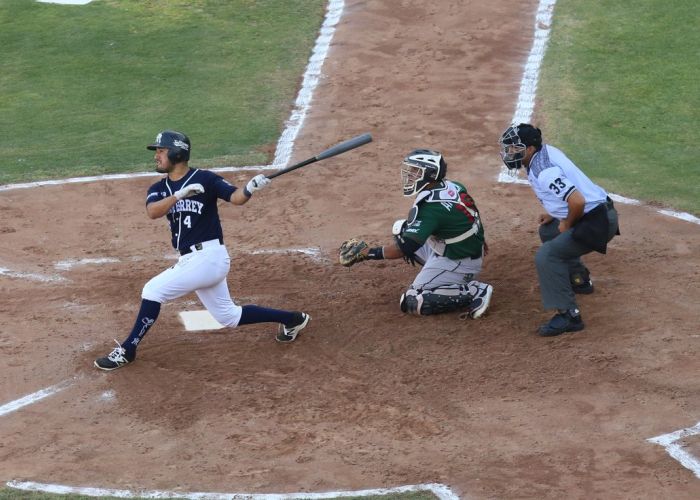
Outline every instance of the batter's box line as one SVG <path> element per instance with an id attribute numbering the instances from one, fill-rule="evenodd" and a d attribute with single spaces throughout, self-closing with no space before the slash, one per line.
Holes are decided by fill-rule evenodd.
<path id="1" fill-rule="evenodd" d="M 285 500 L 308 499 L 326 499 L 342 497 L 359 497 L 423 491 L 431 491 L 439 500 L 458 500 L 459 498 L 448 486 L 437 483 L 410 485 L 384 489 L 372 489 L 353 491 L 342 491 L 318 493 L 261 494 L 233 493 L 220 493 L 194 492 L 190 493 L 169 491 L 136 491 L 87 487 L 75 487 L 53 484 L 48 484 L 29 481 L 20 481 L 14 480 L 6 483 L 7 487 L 27 491 L 33 491 L 60 494 L 75 494 L 96 497 L 102 497 L 109 496 L 123 498 L 180 498 L 196 500 Z"/>
<path id="2" fill-rule="evenodd" d="M 696 477 L 700 479 L 700 460 L 685 450 L 683 445 L 677 442 L 684 438 L 700 434 L 700 421 L 695 426 L 683 429 L 670 433 L 647 439 L 647 441 L 663 446 L 669 455 L 695 474 Z"/>
<path id="3" fill-rule="evenodd" d="M 55 385 L 45 388 L 23 397 L 0 406 L 0 416 L 4 416 L 10 413 L 29 405 L 56 394 L 71 386 L 77 377 L 67 380 Z"/>

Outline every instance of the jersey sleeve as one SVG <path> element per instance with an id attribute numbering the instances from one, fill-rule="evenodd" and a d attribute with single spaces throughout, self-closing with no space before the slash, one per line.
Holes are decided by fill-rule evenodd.
<path id="1" fill-rule="evenodd" d="M 417 215 L 414 219 L 407 222 L 407 226 L 403 233 L 404 237 L 407 237 L 421 244 L 423 244 L 433 233 L 437 228 L 438 223 L 437 218 L 433 217 L 431 213 L 430 206 L 423 204 L 424 205 L 419 207 Z"/>
<path id="2" fill-rule="evenodd" d="M 538 181 L 542 189 L 546 189 L 554 196 L 562 200 L 567 201 L 569 196 L 576 190 L 576 186 L 566 177 L 561 169 L 557 167 L 554 167 L 545 169 L 539 174 Z"/>
<path id="3" fill-rule="evenodd" d="M 163 195 L 163 190 L 161 187 L 161 182 L 157 182 L 151 186 L 148 190 L 146 200 L 146 205 L 155 202 L 159 201 L 165 198 Z"/>
<path id="4" fill-rule="evenodd" d="M 217 175 L 214 179 L 213 184 L 214 190 L 216 194 L 217 198 L 221 199 L 225 201 L 229 202 L 233 193 L 237 188 L 221 177 Z"/>

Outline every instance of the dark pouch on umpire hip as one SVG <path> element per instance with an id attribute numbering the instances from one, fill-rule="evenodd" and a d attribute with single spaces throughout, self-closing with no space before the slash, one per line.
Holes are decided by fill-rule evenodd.
<path id="1" fill-rule="evenodd" d="M 572 233 L 572 238 L 579 243 L 586 246 L 599 253 L 605 254 L 607 249 L 609 226 L 609 221 L 607 213 L 607 207 L 604 203 L 599 205 L 581 218 L 573 228 Z"/>

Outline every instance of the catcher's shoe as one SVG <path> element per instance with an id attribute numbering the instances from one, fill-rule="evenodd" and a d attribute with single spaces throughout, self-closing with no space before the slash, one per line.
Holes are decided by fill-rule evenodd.
<path id="1" fill-rule="evenodd" d="M 488 284 L 483 283 L 480 284 L 478 292 L 469 305 L 468 312 L 469 317 L 473 319 L 478 319 L 488 310 L 493 292 L 493 286 Z"/>
<path id="2" fill-rule="evenodd" d="M 550 321 L 539 328 L 539 335 L 547 337 L 552 336 L 556 336 L 566 332 L 574 332 L 584 330 L 584 324 L 578 309 L 574 309 L 561 313 L 557 313 Z"/>
<path id="3" fill-rule="evenodd" d="M 307 325 L 311 318 L 308 314 L 301 312 L 295 312 L 295 321 L 289 325 L 280 324 L 278 333 L 276 339 L 278 342 L 287 343 L 294 341 L 298 335 Z"/>
<path id="4" fill-rule="evenodd" d="M 109 371 L 119 368 L 134 360 L 134 357 L 128 358 L 126 354 L 126 349 L 121 346 L 118 341 L 114 340 L 118 345 L 105 357 L 98 358 L 94 362 L 95 367 L 102 370 Z"/>

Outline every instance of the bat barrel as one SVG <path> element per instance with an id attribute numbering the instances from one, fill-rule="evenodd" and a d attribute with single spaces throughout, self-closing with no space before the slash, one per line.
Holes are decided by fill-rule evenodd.
<path id="1" fill-rule="evenodd" d="M 328 149 L 313 157 L 266 176 L 270 179 L 304 166 L 324 159 L 332 157 L 361 146 L 372 141 L 372 137 L 368 132 L 340 143 Z"/>

